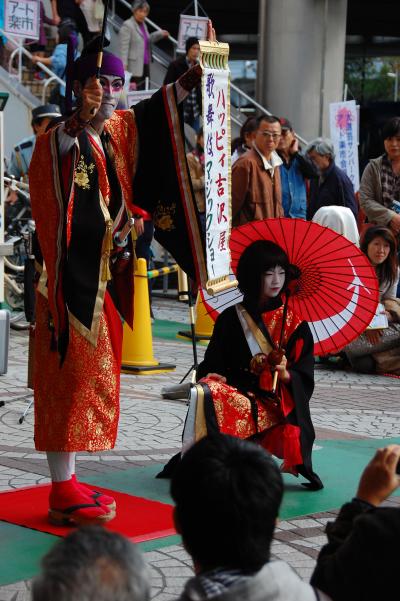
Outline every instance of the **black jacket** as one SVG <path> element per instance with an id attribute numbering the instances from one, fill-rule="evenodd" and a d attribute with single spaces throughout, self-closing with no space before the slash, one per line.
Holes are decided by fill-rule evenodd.
<path id="1" fill-rule="evenodd" d="M 371 508 L 356 499 L 342 507 L 335 521 L 328 524 L 326 530 L 329 542 L 320 551 L 316 567 L 311 579 L 311 584 L 331 596 L 334 601 L 373 601 L 399 598 L 398 569 L 399 569 L 398 548 L 400 537 L 400 507 L 391 507 Z"/>
<path id="2" fill-rule="evenodd" d="M 202 361 L 198 367 L 197 375 L 199 379 L 204 377 L 209 373 L 217 373 L 226 377 L 228 384 L 235 387 L 242 393 L 246 395 L 250 391 L 262 396 L 262 392 L 258 386 L 258 376 L 253 375 L 249 370 L 249 366 L 252 355 L 238 318 L 235 307 L 228 307 L 217 317 L 212 336 Z M 307 478 L 320 484 L 318 476 L 313 472 L 311 455 L 315 434 L 310 414 L 309 403 L 314 387 L 314 367 L 313 348 L 314 344 L 312 334 L 307 322 L 303 321 L 289 338 L 286 350 L 286 355 L 289 360 L 295 351 L 296 341 L 301 341 L 301 355 L 289 370 L 292 378 L 290 386 L 295 406 L 294 410 L 287 416 L 288 423 L 300 426 L 300 438 L 302 454 L 305 470 L 302 474 Z M 244 304 L 257 324 L 269 339 L 268 333 L 263 326 L 260 315 L 255 314 L 248 305 Z M 269 310 L 277 308 L 283 303 L 279 297 L 270 301 Z"/>
<path id="3" fill-rule="evenodd" d="M 317 178 L 311 179 L 310 184 L 310 200 L 307 213 L 307 219 L 311 220 L 319 208 L 334 205 L 347 207 L 351 209 L 357 220 L 358 208 L 356 202 L 353 185 L 347 174 L 332 162 L 322 176 L 322 182 Z"/>
<path id="4" fill-rule="evenodd" d="M 176 82 L 182 74 L 183 75 L 189 68 L 189 66 L 186 59 L 186 55 L 171 62 L 167 70 L 164 80 L 164 85 Z M 202 104 L 201 85 L 199 84 L 196 88 L 197 103 L 201 111 Z"/>

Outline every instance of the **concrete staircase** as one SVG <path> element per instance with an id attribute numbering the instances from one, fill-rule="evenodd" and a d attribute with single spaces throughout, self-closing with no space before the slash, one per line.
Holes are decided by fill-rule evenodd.
<path id="1" fill-rule="evenodd" d="M 46 81 L 49 77 L 42 71 L 36 70 L 35 66 L 26 58 L 24 56 L 22 71 L 22 79 L 21 83 L 38 99 L 40 104 L 47 103 L 49 100 L 50 95 L 52 91 L 57 85 L 57 83 L 53 82 L 45 86 Z M 48 38 L 46 49 L 46 56 L 50 56 L 53 52 L 57 41 L 53 38 Z M 35 79 L 35 73 L 41 73 L 43 79 Z"/>

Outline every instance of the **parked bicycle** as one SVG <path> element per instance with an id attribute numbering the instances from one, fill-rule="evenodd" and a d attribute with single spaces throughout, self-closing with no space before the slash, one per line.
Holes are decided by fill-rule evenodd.
<path id="1" fill-rule="evenodd" d="M 14 313 L 11 319 L 11 326 L 15 329 L 27 329 L 34 316 L 33 264 L 32 239 L 35 229 L 35 225 L 31 215 L 30 199 L 27 184 L 5 177 L 5 182 L 10 185 L 7 188 L 5 207 L 5 240 L 13 245 L 14 253 L 4 258 L 4 288 L 5 300 Z M 14 197 L 12 202 L 9 202 L 9 196 L 12 192 Z"/>

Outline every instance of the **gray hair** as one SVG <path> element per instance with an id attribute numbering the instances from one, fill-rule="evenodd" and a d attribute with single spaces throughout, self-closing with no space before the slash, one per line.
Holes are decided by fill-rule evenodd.
<path id="1" fill-rule="evenodd" d="M 329 156 L 333 161 L 335 158 L 335 152 L 333 144 L 331 140 L 327 138 L 317 138 L 309 143 L 305 150 L 305 153 L 308 154 L 309 152 L 314 151 L 318 154 L 322 156 Z"/>
<path id="2" fill-rule="evenodd" d="M 32 590 L 32 601 L 90 601 L 94 599 L 98 601 L 148 601 L 150 596 L 149 575 L 141 555 L 137 548 L 127 539 L 118 534 L 106 530 L 98 526 L 87 526 L 79 529 L 55 545 L 42 561 L 42 573 L 34 580 Z"/>
<path id="3" fill-rule="evenodd" d="M 147 9 L 149 13 L 150 9 L 150 7 L 149 3 L 145 0 L 134 0 L 132 3 L 132 12 L 135 12 L 136 10 L 143 9 Z"/>

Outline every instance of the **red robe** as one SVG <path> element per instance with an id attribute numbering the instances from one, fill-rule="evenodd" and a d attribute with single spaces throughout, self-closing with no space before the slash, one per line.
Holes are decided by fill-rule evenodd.
<path id="1" fill-rule="evenodd" d="M 34 371 L 35 418 L 35 449 L 46 451 L 95 451 L 113 448 L 116 439 L 119 413 L 119 389 L 122 337 L 121 315 L 131 326 L 133 317 L 133 267 L 131 262 L 121 275 L 111 274 L 109 257 L 114 253 L 112 233 L 119 230 L 128 216 L 140 212 L 139 206 L 153 215 L 157 236 L 172 253 L 167 243 L 179 239 L 179 251 L 188 272 L 195 265 L 198 280 L 204 279 L 204 257 L 198 218 L 190 185 L 173 86 L 167 86 L 132 110 L 116 112 L 105 124 L 104 153 L 100 141 L 84 132 L 67 156 L 59 156 L 57 127 L 38 137 L 30 169 L 30 183 L 32 206 L 43 263 L 37 293 Z M 152 162 L 148 144 L 154 127 L 163 133 Z M 148 169 L 153 170 L 153 176 L 146 189 Z"/>
<path id="2" fill-rule="evenodd" d="M 290 384 L 279 383 L 277 393 L 281 402 L 277 403 L 266 393 L 272 389 L 272 375 L 268 366 L 259 377 L 249 371 L 252 356 L 235 308 L 231 306 L 219 316 L 216 322 L 211 340 L 204 356 L 204 360 L 199 366 L 198 377 L 203 378 L 199 384 L 204 389 L 203 412 L 196 412 L 195 427 L 196 440 L 207 433 L 217 431 L 243 438 L 255 439 L 274 455 L 283 459 L 287 466 L 304 466 L 298 471 L 312 481 L 321 482 L 312 469 L 311 453 L 315 434 L 310 415 L 309 402 L 314 387 L 313 350 L 313 340 L 309 326 L 289 309 L 284 330 L 283 346 L 288 362 L 287 368 L 291 376 Z M 273 348 L 278 348 L 281 334 L 283 306 L 281 299 L 272 299 L 269 308 L 261 315 L 252 315 L 257 326 L 262 327 Z M 223 384 L 204 377 L 209 373 L 216 373 L 226 377 L 227 383 Z"/>

